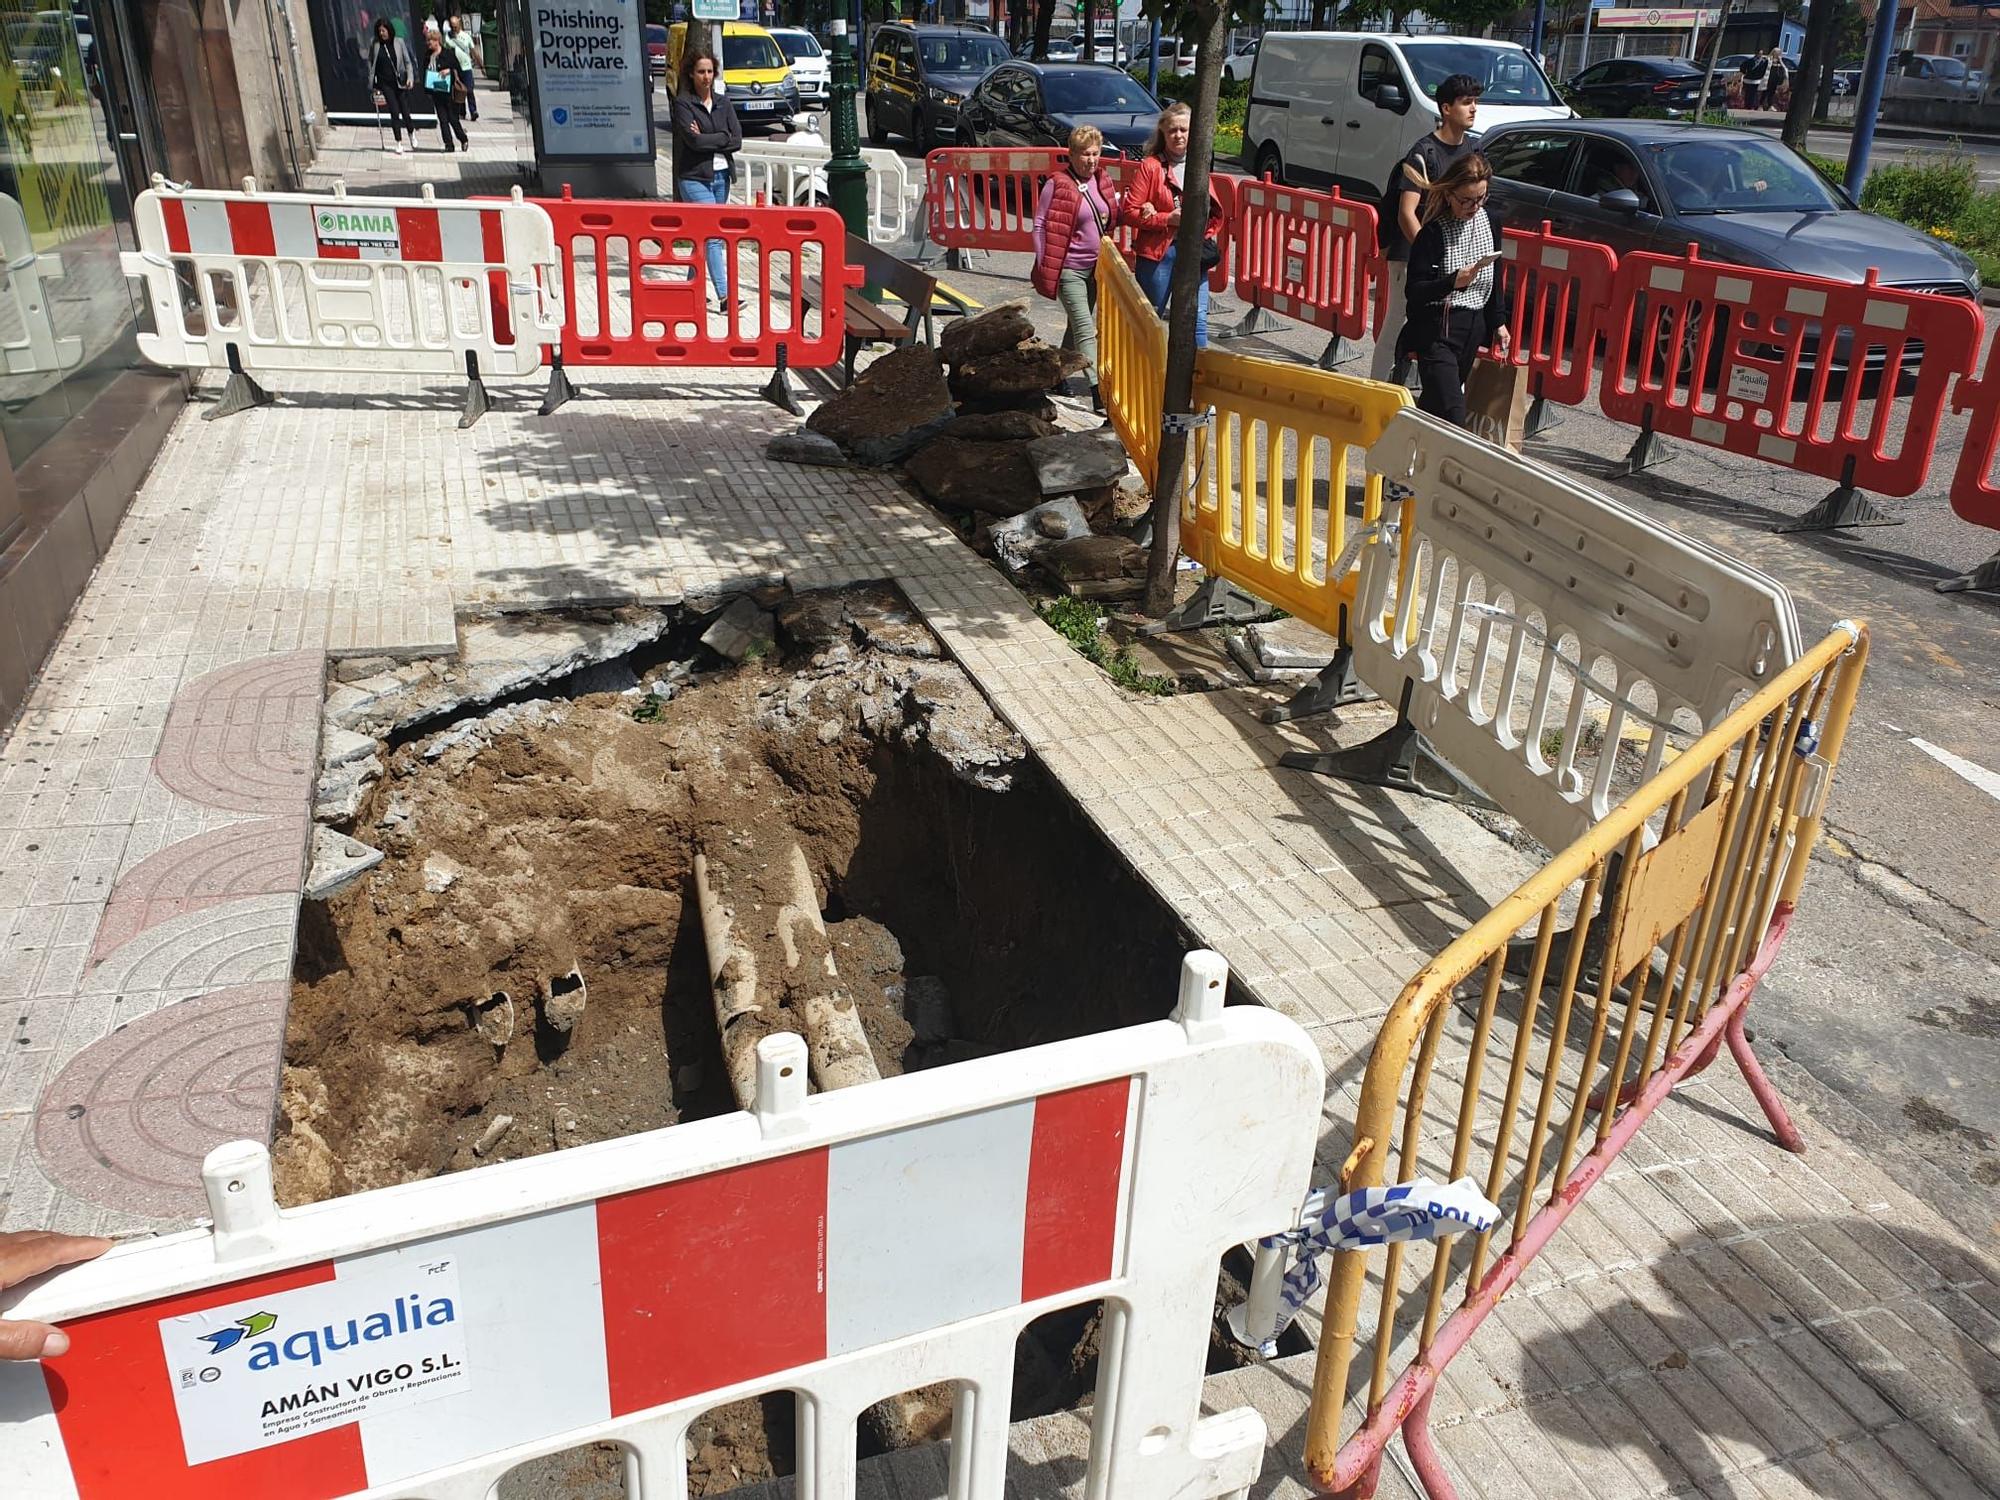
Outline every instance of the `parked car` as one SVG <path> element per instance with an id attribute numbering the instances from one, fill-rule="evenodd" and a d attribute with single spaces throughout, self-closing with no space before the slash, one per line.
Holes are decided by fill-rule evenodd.
<path id="1" fill-rule="evenodd" d="M 1258 51 L 1258 41 L 1252 40 L 1225 61 L 1223 71 L 1226 78 L 1233 81 L 1248 81 L 1252 75 Z"/>
<path id="2" fill-rule="evenodd" d="M 1127 73 L 1091 64 L 1038 64 L 1014 61 L 993 70 L 972 90 L 959 115 L 959 139 L 980 146 L 1060 146 L 1076 126 L 1090 124 L 1102 131 L 1110 154 L 1139 155 L 1144 149 L 1161 107 L 1159 101 Z"/>
<path id="3" fill-rule="evenodd" d="M 1158 69 L 1161 74 L 1191 74 L 1195 64 L 1195 52 L 1193 46 L 1168 35 L 1162 35 L 1157 44 Z M 1144 75 L 1148 59 L 1143 45 L 1132 59 L 1130 70 L 1136 75 Z"/>
<path id="4" fill-rule="evenodd" d="M 1011 59 L 1005 43 L 984 28 L 890 23 L 877 29 L 870 48 L 865 97 L 869 140 L 878 146 L 886 143 L 891 132 L 905 136 L 919 151 L 928 153 L 955 131 L 960 104 L 978 81 L 995 66 Z"/>
<path id="5" fill-rule="evenodd" d="M 1056 38 L 1052 37 L 1047 48 L 1047 61 L 1077 61 L 1081 55 L 1080 47 L 1073 38 Z M 1031 43 L 1029 50 L 1031 55 L 1032 49 Z"/>
<path id="6" fill-rule="evenodd" d="M 1320 189 L 1333 184 L 1378 202 L 1397 163 L 1440 122 L 1434 91 L 1447 76 L 1463 73 L 1483 81 L 1485 91 L 1477 110 L 1480 130 L 1517 121 L 1571 117 L 1536 60 L 1517 44 L 1458 37 L 1410 37 L 1376 33 L 1266 32 L 1256 54 L 1244 135 L 1244 163 L 1256 175 Z"/>
<path id="7" fill-rule="evenodd" d="M 1605 116 L 1628 116 L 1641 107 L 1659 108 L 1672 118 L 1699 112 L 1697 105 L 1705 70 L 1679 58 L 1648 56 L 1606 60 L 1580 72 L 1566 85 L 1577 105 Z M 1727 96 L 1724 78 L 1719 69 L 1708 99 L 1709 108 L 1726 108 Z"/>
<path id="8" fill-rule="evenodd" d="M 765 29 L 751 22 L 733 21 L 721 23 L 718 50 L 723 70 L 723 86 L 744 129 L 764 127 L 787 128 L 793 118 L 802 112 L 802 103 L 783 52 Z M 677 78 L 688 26 L 683 22 L 669 27 L 668 71 Z M 710 34 L 713 45 L 717 27 L 711 24 Z"/>
<path id="9" fill-rule="evenodd" d="M 1976 102 L 1980 96 L 1980 78 L 1963 59 L 1945 56 L 1904 53 L 1892 67 L 1884 83 L 1884 99 L 1958 101 Z"/>
<path id="10" fill-rule="evenodd" d="M 1885 285 L 1975 299 L 1981 283 L 1975 264 L 1958 250 L 1906 225 L 1867 212 L 1768 132 L 1640 120 L 1511 125 L 1492 132 L 1481 143 L 1494 172 L 1491 193 L 1507 224 L 1532 229 L 1546 220 L 1558 234 L 1605 245 L 1621 256 L 1640 250 L 1678 255 L 1692 243 L 1704 259 L 1858 283 L 1872 267 Z"/>
<path id="11" fill-rule="evenodd" d="M 772 28 L 770 34 L 787 59 L 794 84 L 805 107 L 809 109 L 826 109 L 831 103 L 831 62 L 816 36 L 801 28 Z"/>
<path id="12" fill-rule="evenodd" d="M 1718 78 L 1728 78 L 1740 73 L 1752 60 L 1756 54 L 1742 53 L 1725 55 L 1717 58 L 1715 71 Z"/>
<path id="13" fill-rule="evenodd" d="M 649 75 L 656 81 L 664 77 L 667 70 L 667 61 L 669 46 L 669 34 L 666 25 L 646 24 L 643 31 Z"/>
<path id="14" fill-rule="evenodd" d="M 1093 61 L 1123 66 L 1129 61 L 1130 55 L 1114 32 L 1101 30 L 1094 33 Z"/>

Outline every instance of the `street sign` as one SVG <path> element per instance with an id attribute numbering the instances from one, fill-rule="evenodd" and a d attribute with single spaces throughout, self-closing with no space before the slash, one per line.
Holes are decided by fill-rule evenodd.
<path id="1" fill-rule="evenodd" d="M 692 0 L 692 13 L 695 18 L 706 21 L 733 21 L 739 18 L 739 0 Z"/>
<path id="2" fill-rule="evenodd" d="M 1594 24 L 1603 28 L 1683 29 L 1712 26 L 1719 22 L 1719 11 L 1710 9 L 1626 8 L 1607 8 L 1597 13 Z"/>

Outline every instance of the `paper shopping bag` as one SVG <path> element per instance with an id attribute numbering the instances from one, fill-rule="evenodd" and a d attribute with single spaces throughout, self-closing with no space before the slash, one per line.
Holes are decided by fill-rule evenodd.
<path id="1" fill-rule="evenodd" d="M 1529 397 L 1527 368 L 1510 362 L 1483 356 L 1476 359 L 1466 386 L 1467 426 L 1477 436 L 1518 453 L 1522 450 Z"/>

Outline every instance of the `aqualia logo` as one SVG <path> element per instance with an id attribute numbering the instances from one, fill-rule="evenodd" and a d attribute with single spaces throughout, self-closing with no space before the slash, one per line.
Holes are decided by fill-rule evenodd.
<path id="1" fill-rule="evenodd" d="M 291 1362 L 320 1366 L 326 1357 L 347 1349 L 453 1323 L 457 1317 L 452 1298 L 439 1296 L 426 1301 L 416 1293 L 393 1299 L 388 1308 L 344 1321 L 300 1329 L 279 1339 L 263 1338 L 277 1327 L 279 1318 L 262 1310 L 199 1337 L 210 1346 L 211 1358 L 242 1345 L 247 1346 L 249 1370 L 269 1370 Z"/>

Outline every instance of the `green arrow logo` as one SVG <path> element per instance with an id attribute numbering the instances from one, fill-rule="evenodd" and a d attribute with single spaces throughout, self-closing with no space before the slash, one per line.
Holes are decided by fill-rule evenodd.
<path id="1" fill-rule="evenodd" d="M 250 1337 L 258 1337 L 273 1327 L 277 1321 L 276 1317 L 266 1312 L 260 1312 L 238 1321 Z"/>

